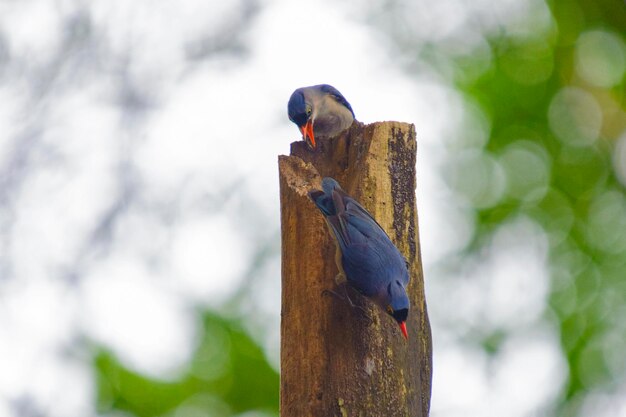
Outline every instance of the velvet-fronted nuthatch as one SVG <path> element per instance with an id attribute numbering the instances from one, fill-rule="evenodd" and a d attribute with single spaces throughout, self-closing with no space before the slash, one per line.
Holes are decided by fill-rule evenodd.
<path id="1" fill-rule="evenodd" d="M 342 190 L 336 180 L 327 176 L 322 182 L 322 190 L 313 190 L 308 194 L 324 216 L 335 240 L 339 252 L 336 259 L 338 268 L 350 285 L 362 294 L 371 299 L 396 320 L 405 338 L 408 339 L 406 323 L 410 305 L 406 290 L 409 280 L 409 275 L 406 260 L 391 241 L 387 234 L 366 209 Z"/>

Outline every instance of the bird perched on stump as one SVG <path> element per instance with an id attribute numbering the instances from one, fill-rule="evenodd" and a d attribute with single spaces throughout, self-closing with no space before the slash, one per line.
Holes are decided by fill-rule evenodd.
<path id="1" fill-rule="evenodd" d="M 335 240 L 338 250 L 336 261 L 341 274 L 345 276 L 348 284 L 367 297 L 371 299 L 396 320 L 405 338 L 408 339 L 406 323 L 410 305 L 406 290 L 410 278 L 405 259 L 382 228 L 365 208 L 343 191 L 337 181 L 329 177 L 322 179 L 322 190 L 310 191 L 309 196 L 323 214 Z"/>
<path id="2" fill-rule="evenodd" d="M 288 103 L 288 115 L 290 120 L 298 126 L 306 143 L 312 148 L 316 148 L 316 137 L 334 137 L 351 126 L 355 118 L 351 105 L 337 89 L 327 84 L 322 84 L 297 89 L 293 92 Z"/>

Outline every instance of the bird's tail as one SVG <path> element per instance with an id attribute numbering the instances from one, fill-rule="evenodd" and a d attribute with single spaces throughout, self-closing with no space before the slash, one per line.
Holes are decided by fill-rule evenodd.
<path id="1" fill-rule="evenodd" d="M 337 181 L 329 176 L 322 179 L 322 190 L 310 191 L 309 196 L 323 214 L 338 244 L 342 251 L 350 241 L 349 235 L 346 229 L 345 218 L 346 207 L 347 201 L 351 199 L 341 188 Z"/>
<path id="2" fill-rule="evenodd" d="M 333 197 L 333 191 L 342 189 L 336 180 L 330 177 L 325 177 L 322 181 L 322 190 L 316 190 L 309 192 L 309 196 L 311 199 L 325 216 L 332 216 L 337 215 L 337 213 L 343 209 L 343 204 L 340 203 L 338 208 L 337 202 Z"/>

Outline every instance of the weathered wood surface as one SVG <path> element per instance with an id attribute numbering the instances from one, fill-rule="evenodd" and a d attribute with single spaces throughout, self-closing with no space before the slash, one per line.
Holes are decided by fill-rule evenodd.
<path id="1" fill-rule="evenodd" d="M 281 417 L 314 416 L 359 416 L 368 417 L 416 416 L 427 417 L 429 410 L 432 369 L 431 334 L 426 310 L 415 197 L 416 181 L 416 142 L 414 125 L 395 122 L 381 122 L 368 125 L 356 123 L 338 138 L 318 140 L 318 148 L 312 151 L 301 141 L 291 144 L 291 156 L 279 156 L 282 240 L 281 400 Z M 321 214 L 307 196 L 309 190 L 319 187 L 323 176 L 332 176 L 375 217 L 409 262 L 411 279 L 408 291 L 412 306 L 407 323 L 410 341 L 405 341 L 395 321 L 368 300 L 351 290 L 351 298 L 366 310 L 367 318 L 362 311 L 335 297 L 322 293 L 326 289 L 336 289 L 335 247 Z"/>

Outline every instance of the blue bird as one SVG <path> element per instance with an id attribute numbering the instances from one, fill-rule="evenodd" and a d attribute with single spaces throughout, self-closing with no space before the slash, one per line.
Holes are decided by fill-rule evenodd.
<path id="1" fill-rule="evenodd" d="M 306 143 L 312 148 L 316 147 L 315 137 L 334 137 L 351 126 L 355 118 L 351 105 L 337 89 L 326 84 L 297 88 L 292 94 L 288 103 L 288 115 L 290 120 L 298 126 Z"/>
<path id="2" fill-rule="evenodd" d="M 313 190 L 308 195 L 323 214 L 337 245 L 337 255 L 336 260 L 340 273 L 344 275 L 348 284 L 367 297 L 371 299 L 396 320 L 404 336 L 408 340 L 406 325 L 410 304 L 406 291 L 410 279 L 405 259 L 382 228 L 365 208 L 343 191 L 337 181 L 329 177 L 322 179 L 322 190 Z"/>

